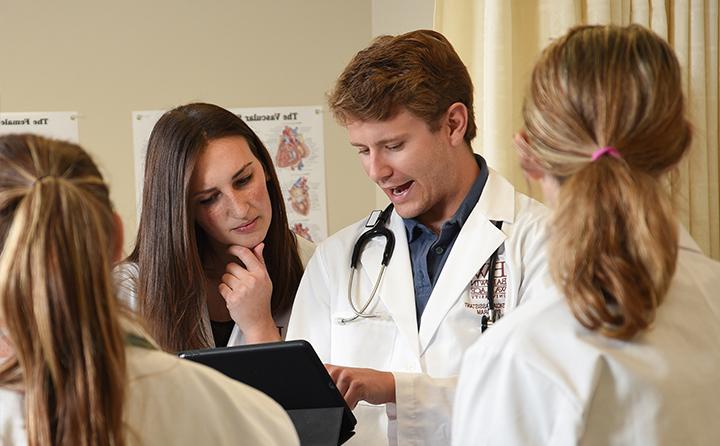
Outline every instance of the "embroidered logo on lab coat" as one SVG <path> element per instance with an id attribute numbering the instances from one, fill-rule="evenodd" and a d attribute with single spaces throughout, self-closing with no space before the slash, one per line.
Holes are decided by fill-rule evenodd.
<path id="1" fill-rule="evenodd" d="M 493 274 L 489 274 L 490 265 L 488 260 L 473 277 L 469 286 L 469 296 L 466 297 L 465 308 L 481 316 L 489 314 L 488 283 L 491 277 L 494 282 L 494 308 L 499 317 L 503 315 L 505 307 L 507 284 L 507 276 L 506 261 L 504 253 L 504 249 L 501 248 L 495 266 Z"/>

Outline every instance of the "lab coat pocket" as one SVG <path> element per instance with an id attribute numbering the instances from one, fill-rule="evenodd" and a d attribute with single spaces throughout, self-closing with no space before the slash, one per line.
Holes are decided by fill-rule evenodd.
<path id="1" fill-rule="evenodd" d="M 390 315 L 378 314 L 377 317 L 367 318 L 359 318 L 351 322 L 341 323 L 337 322 L 333 324 L 332 335 L 331 362 L 337 365 L 370 368 L 381 370 L 388 370 L 394 349 L 397 332 L 397 328 Z M 343 315 L 339 315 L 335 318 L 336 322 Z"/>

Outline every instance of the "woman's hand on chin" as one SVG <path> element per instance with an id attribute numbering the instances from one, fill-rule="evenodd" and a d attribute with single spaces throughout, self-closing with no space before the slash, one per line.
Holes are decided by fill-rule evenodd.
<path id="1" fill-rule="evenodd" d="M 238 245 L 232 245 L 227 249 L 230 254 L 239 259 L 241 263 L 232 262 L 227 265 L 218 288 L 219 292 L 225 301 L 231 317 L 241 329 L 247 344 L 277 341 L 281 340 L 280 333 L 274 322 L 271 311 L 271 299 L 273 287 L 265 264 L 263 255 L 264 243 L 260 243 L 255 248 L 251 249 Z"/>

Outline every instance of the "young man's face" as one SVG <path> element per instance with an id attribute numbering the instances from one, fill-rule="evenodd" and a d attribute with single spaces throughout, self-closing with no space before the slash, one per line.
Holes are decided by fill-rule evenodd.
<path id="1" fill-rule="evenodd" d="M 453 215 L 463 197 L 456 196 L 461 193 L 456 186 L 458 179 L 456 173 L 457 156 L 451 151 L 467 150 L 467 148 L 451 147 L 447 128 L 442 127 L 434 133 L 423 120 L 404 109 L 392 118 L 384 121 L 366 121 L 356 120 L 347 125 L 350 142 L 356 147 L 365 172 L 386 194 L 393 203 L 398 214 L 404 218 L 415 218 L 430 228 L 438 230 L 442 223 Z"/>

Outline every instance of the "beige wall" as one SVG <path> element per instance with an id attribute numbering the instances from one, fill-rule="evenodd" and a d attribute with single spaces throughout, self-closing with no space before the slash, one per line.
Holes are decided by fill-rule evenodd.
<path id="1" fill-rule="evenodd" d="M 130 113 L 134 110 L 163 109 L 186 102 L 201 100 L 236 107 L 326 104 L 324 95 L 349 59 L 371 40 L 371 0 L 243 0 L 207 1 L 167 0 L 108 2 L 94 0 L 34 1 L 0 0 L 0 111 L 79 111 L 80 143 L 93 154 L 109 180 L 116 205 L 126 224 L 126 250 L 132 246 L 136 224 L 135 212 L 132 135 Z M 325 113 L 325 133 L 328 227 L 330 234 L 367 214 L 375 203 L 374 187 L 365 177 L 342 129 Z"/>

